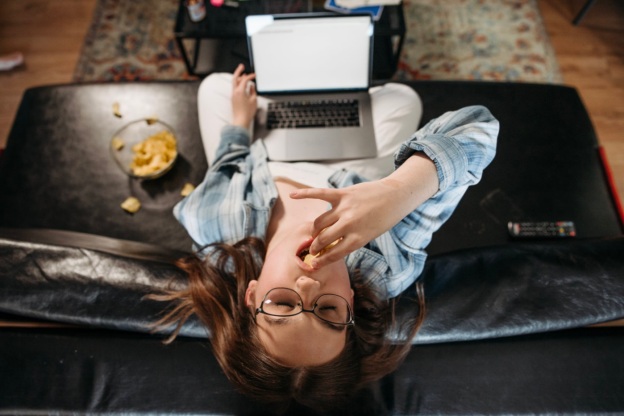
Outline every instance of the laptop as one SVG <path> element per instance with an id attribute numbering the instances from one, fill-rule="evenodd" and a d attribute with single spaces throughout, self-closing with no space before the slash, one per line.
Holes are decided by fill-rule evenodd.
<path id="1" fill-rule="evenodd" d="M 247 38 L 252 69 L 256 75 L 256 89 L 260 97 L 258 110 L 254 124 L 254 137 L 263 140 L 270 160 L 281 161 L 325 161 L 376 157 L 376 147 L 368 89 L 371 81 L 372 65 L 373 23 L 370 15 L 344 15 L 307 13 L 284 15 L 251 15 L 246 17 Z"/>

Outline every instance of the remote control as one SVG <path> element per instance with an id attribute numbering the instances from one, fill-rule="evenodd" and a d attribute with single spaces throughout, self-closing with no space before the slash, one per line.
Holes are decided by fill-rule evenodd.
<path id="1" fill-rule="evenodd" d="M 576 236 L 576 231 L 574 222 L 570 221 L 559 221 L 555 222 L 508 222 L 508 231 L 512 237 L 521 238 L 530 238 L 555 237 L 559 238 L 564 237 L 572 237 Z"/>

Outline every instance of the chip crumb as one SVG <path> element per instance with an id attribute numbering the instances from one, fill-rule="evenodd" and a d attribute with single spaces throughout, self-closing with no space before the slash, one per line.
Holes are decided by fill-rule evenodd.
<path id="1" fill-rule="evenodd" d="M 159 120 L 159 118 L 155 116 L 146 118 L 147 125 L 152 125 L 158 122 Z"/>
<path id="2" fill-rule="evenodd" d="M 137 198 L 133 197 L 129 197 L 121 204 L 121 208 L 127 212 L 134 214 L 135 213 L 141 208 L 141 204 L 139 200 Z"/>
<path id="3" fill-rule="evenodd" d="M 113 148 L 118 151 L 123 149 L 123 148 L 125 144 L 123 140 L 124 139 L 122 139 L 118 137 L 114 137 L 111 143 Z"/>
<path id="4" fill-rule="evenodd" d="M 192 193 L 195 188 L 195 186 L 194 185 L 190 183 L 186 183 L 182 189 L 180 193 L 183 197 L 185 197 Z"/>
<path id="5" fill-rule="evenodd" d="M 112 107 L 113 109 L 113 113 L 116 117 L 121 118 L 122 118 L 122 115 L 120 111 L 120 105 L 118 102 L 114 102 Z"/>

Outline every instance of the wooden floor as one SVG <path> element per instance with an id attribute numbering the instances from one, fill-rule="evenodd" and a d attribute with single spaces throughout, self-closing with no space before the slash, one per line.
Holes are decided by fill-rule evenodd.
<path id="1" fill-rule="evenodd" d="M 590 114 L 601 144 L 604 148 L 616 182 L 620 200 L 624 200 L 624 0 L 598 0 L 579 26 L 572 26 L 571 21 L 586 0 L 538 0 L 548 32 L 555 49 L 566 84 L 574 86 L 578 89 Z M 0 72 L 0 148 L 4 146 L 23 91 L 32 86 L 70 82 L 76 62 L 96 4 L 96 0 L 0 0 L 0 53 L 23 51 L 27 63 L 22 68 L 8 72 Z"/>

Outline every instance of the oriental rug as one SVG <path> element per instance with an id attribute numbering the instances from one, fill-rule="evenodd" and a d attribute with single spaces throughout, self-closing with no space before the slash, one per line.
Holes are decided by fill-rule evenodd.
<path id="1" fill-rule="evenodd" d="M 473 80 L 554 83 L 561 83 L 562 79 L 554 51 L 547 34 L 536 0 L 404 0 L 403 4 L 407 31 L 395 80 L 425 79 L 438 80 Z M 74 73 L 74 82 L 195 79 L 188 74 L 174 38 L 173 29 L 180 0 L 98 0 L 93 19 Z"/>

